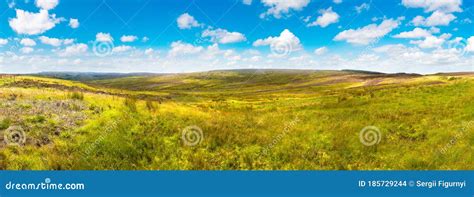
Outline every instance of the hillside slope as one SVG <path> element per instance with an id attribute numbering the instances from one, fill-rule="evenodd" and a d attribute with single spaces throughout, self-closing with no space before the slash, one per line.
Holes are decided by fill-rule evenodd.
<path id="1" fill-rule="evenodd" d="M 405 74 L 386 74 L 351 71 L 251 70 L 245 70 L 151 76 L 132 76 L 79 82 L 41 77 L 4 75 L 0 77 L 0 134 L 3 138 L 0 147 L 0 169 L 203 169 L 371 169 L 473 169 L 474 159 L 474 76 L 470 73 L 441 74 L 425 76 Z M 368 128 L 375 133 L 375 142 L 359 136 Z M 8 135 L 21 129 L 20 135 Z M 8 143 L 4 138 L 13 136 Z"/>

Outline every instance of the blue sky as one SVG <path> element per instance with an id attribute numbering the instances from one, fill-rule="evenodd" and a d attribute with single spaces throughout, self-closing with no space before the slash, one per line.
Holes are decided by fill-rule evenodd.
<path id="1" fill-rule="evenodd" d="M 190 72 L 223 69 L 261 68 L 311 69 L 356 69 L 387 72 L 406 72 L 427 73 L 465 71 L 472 71 L 474 47 L 474 0 L 218 0 L 21 0 L 1 0 L 0 5 L 0 73 L 22 73 L 46 71 L 140 72 Z"/>

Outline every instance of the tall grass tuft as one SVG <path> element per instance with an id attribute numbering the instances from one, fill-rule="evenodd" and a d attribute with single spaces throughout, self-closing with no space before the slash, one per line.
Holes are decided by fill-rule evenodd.
<path id="1" fill-rule="evenodd" d="M 77 100 L 83 100 L 84 98 L 84 94 L 81 92 L 74 92 L 70 94 L 69 97 L 70 99 Z"/>
<path id="2" fill-rule="evenodd" d="M 124 102 L 125 107 L 129 109 L 132 112 L 137 112 L 137 108 L 136 104 L 137 100 L 134 98 L 126 98 Z"/>

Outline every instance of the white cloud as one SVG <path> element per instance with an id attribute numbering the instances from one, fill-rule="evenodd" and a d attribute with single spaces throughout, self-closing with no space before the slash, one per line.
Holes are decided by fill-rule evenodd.
<path id="1" fill-rule="evenodd" d="M 435 34 L 440 33 L 440 29 L 436 27 L 430 27 L 430 32 Z"/>
<path id="2" fill-rule="evenodd" d="M 78 20 L 79 19 L 75 19 L 71 18 L 69 22 L 69 26 L 74 29 L 78 28 L 80 24 Z"/>
<path id="3" fill-rule="evenodd" d="M 289 14 L 289 12 L 293 10 L 298 11 L 302 10 L 305 7 L 309 4 L 310 0 L 261 0 L 261 1 L 265 6 L 270 8 L 265 12 L 265 13 L 261 15 L 262 18 L 266 16 L 272 15 L 276 18 L 280 18 L 285 14 Z"/>
<path id="4" fill-rule="evenodd" d="M 252 4 L 252 0 L 242 0 L 242 3 L 246 5 L 251 5 Z"/>
<path id="5" fill-rule="evenodd" d="M 154 52 L 155 51 L 151 48 L 147 48 L 149 49 L 146 49 L 144 53 L 147 55 L 152 55 Z"/>
<path id="6" fill-rule="evenodd" d="M 35 46 L 36 44 L 37 43 L 33 40 L 29 38 L 23 38 L 25 39 L 21 39 L 20 44 L 22 44 L 24 46 Z"/>
<path id="7" fill-rule="evenodd" d="M 352 44 L 367 45 L 374 42 L 378 39 L 383 37 L 399 26 L 400 22 L 399 20 L 388 19 L 379 24 L 380 25 L 375 24 L 371 24 L 361 28 L 357 29 L 350 29 L 339 33 L 334 39 L 336 41 L 345 41 Z"/>
<path id="8" fill-rule="evenodd" d="M 142 38 L 142 42 L 148 42 L 149 40 L 149 38 L 145 36 L 145 37 Z"/>
<path id="9" fill-rule="evenodd" d="M 9 40 L 5 39 L 0 38 L 0 46 L 8 44 L 8 41 Z"/>
<path id="10" fill-rule="evenodd" d="M 412 19 L 411 23 L 412 23 L 416 26 L 420 26 L 424 25 L 425 21 L 425 18 L 422 16 L 416 16 L 416 17 Z"/>
<path id="11" fill-rule="evenodd" d="M 224 44 L 241 42 L 246 40 L 246 38 L 244 34 L 237 32 L 230 32 L 224 29 L 207 29 L 202 33 L 202 37 L 210 37 L 210 38 L 212 42 Z"/>
<path id="12" fill-rule="evenodd" d="M 180 15 L 177 20 L 178 27 L 181 29 L 191 29 L 193 27 L 198 27 L 202 25 L 192 16 L 187 13 L 183 13 L 185 14 Z"/>
<path id="13" fill-rule="evenodd" d="M 203 47 L 199 46 L 195 46 L 191 44 L 185 43 L 181 41 L 176 41 L 171 44 L 171 48 L 168 53 L 170 55 L 168 56 L 175 57 L 181 55 L 185 55 L 196 54 L 202 51 L 203 49 Z"/>
<path id="14" fill-rule="evenodd" d="M 455 46 L 459 44 L 460 44 L 463 39 L 462 37 L 457 37 L 453 39 L 448 42 L 450 45 L 454 45 Z"/>
<path id="15" fill-rule="evenodd" d="M 333 0 L 333 3 L 338 4 L 342 3 L 342 0 Z"/>
<path id="16" fill-rule="evenodd" d="M 138 38 L 137 36 L 131 35 L 124 35 L 120 38 L 122 42 L 133 42 L 137 40 Z"/>
<path id="17" fill-rule="evenodd" d="M 423 38 L 428 37 L 432 35 L 431 32 L 421 28 L 415 28 L 414 30 L 406 32 L 403 32 L 392 37 L 397 38 Z"/>
<path id="18" fill-rule="evenodd" d="M 442 11 L 446 13 L 456 12 L 460 12 L 462 11 L 461 7 L 462 3 L 462 0 L 402 0 L 402 5 L 409 8 L 422 8 L 426 11 L 424 12 Z"/>
<path id="19" fill-rule="evenodd" d="M 361 55 L 357 57 L 357 59 L 353 60 L 359 63 L 374 62 L 378 61 L 380 58 L 380 57 L 374 54 L 361 54 Z"/>
<path id="20" fill-rule="evenodd" d="M 356 12 L 360 14 L 361 13 L 364 11 L 368 11 L 370 8 L 370 4 L 366 3 L 364 3 L 359 6 L 355 6 L 355 8 Z"/>
<path id="21" fill-rule="evenodd" d="M 111 37 L 110 33 L 105 33 L 99 32 L 101 33 L 96 34 L 96 41 L 103 42 L 112 42 L 113 40 L 112 35 Z"/>
<path id="22" fill-rule="evenodd" d="M 322 15 L 317 18 L 316 21 L 315 21 L 311 23 L 307 25 L 309 26 L 318 26 L 318 25 L 324 28 L 331 24 L 336 23 L 339 21 L 339 17 L 340 17 L 337 13 L 332 10 L 332 7 L 327 8 L 329 9 L 324 10 L 324 9 L 319 11 Z"/>
<path id="23" fill-rule="evenodd" d="M 112 50 L 113 53 L 119 53 L 128 51 L 132 49 L 132 47 L 124 45 L 122 45 L 120 46 L 114 47 Z"/>
<path id="24" fill-rule="evenodd" d="M 72 62 L 77 65 L 83 62 L 82 61 L 82 60 L 78 58 L 79 59 L 76 59 Z"/>
<path id="25" fill-rule="evenodd" d="M 472 69 L 472 56 L 462 55 L 462 51 L 458 49 L 444 49 L 424 50 L 415 46 L 407 47 L 401 44 L 380 47 L 373 49 L 373 53 L 366 51 L 361 55 L 351 53 L 338 55 L 329 53 L 319 56 L 312 52 L 301 52 L 283 59 L 264 54 L 255 49 L 243 50 L 219 49 L 218 43 L 189 54 L 185 54 L 181 57 L 177 58 L 169 56 L 159 56 L 159 49 L 150 55 L 152 50 L 142 49 L 134 49 L 134 55 L 115 55 L 100 58 L 87 53 L 83 55 L 65 57 L 43 53 L 31 55 L 6 54 L 0 56 L 3 65 L 10 65 L 2 67 L 4 72 L 17 73 L 26 72 L 38 72 L 46 70 L 68 70 L 80 72 L 94 71 L 99 72 L 126 72 L 130 70 L 130 65 L 134 66 L 136 72 L 165 72 L 169 73 L 188 72 L 196 72 L 220 69 L 236 69 L 255 68 L 282 69 L 286 68 L 303 69 L 317 69 L 321 70 L 328 69 L 355 69 L 394 73 L 399 72 L 433 73 L 442 72 L 448 72 L 467 71 Z"/>
<path id="26" fill-rule="evenodd" d="M 64 39 L 63 42 L 64 45 L 69 45 L 73 43 L 74 43 L 74 39 Z"/>
<path id="27" fill-rule="evenodd" d="M 42 10 L 38 13 L 34 13 L 17 9 L 16 10 L 16 18 L 10 19 L 9 22 L 10 27 L 17 33 L 20 34 L 34 35 L 43 33 L 55 27 L 56 24 L 60 22 L 60 19 L 56 19 L 56 17 L 54 14 L 50 15 L 47 10 Z"/>
<path id="28" fill-rule="evenodd" d="M 419 46 L 417 47 L 424 48 L 439 48 L 444 44 L 446 40 L 450 38 L 452 36 L 449 34 L 444 34 L 439 37 L 433 36 L 429 36 L 427 37 L 423 40 L 410 41 L 411 44 L 415 44 Z"/>
<path id="29" fill-rule="evenodd" d="M 426 19 L 425 24 L 427 26 L 445 26 L 449 25 L 450 22 L 456 19 L 456 17 L 452 14 L 445 14 L 444 12 L 438 11 L 434 11 L 433 14 Z"/>
<path id="30" fill-rule="evenodd" d="M 83 54 L 87 52 L 88 48 L 89 47 L 85 44 L 81 43 L 77 44 L 75 44 L 67 47 L 63 50 L 59 51 L 59 55 L 62 56 L 74 56 Z"/>
<path id="31" fill-rule="evenodd" d="M 468 18 L 466 18 L 462 20 L 461 23 L 462 24 L 471 24 L 472 22 L 472 20 Z"/>
<path id="32" fill-rule="evenodd" d="M 322 55 L 328 52 L 328 48 L 326 47 L 321 47 L 319 48 L 318 48 L 314 50 L 314 54 L 318 55 Z"/>
<path id="33" fill-rule="evenodd" d="M 474 52 L 474 36 L 470 36 L 472 37 L 468 38 L 467 42 L 467 46 L 465 47 L 465 51 L 472 52 Z"/>
<path id="34" fill-rule="evenodd" d="M 59 4 L 59 0 L 36 0 L 36 3 L 35 3 L 37 7 L 45 10 L 49 10 L 53 9 Z"/>
<path id="35" fill-rule="evenodd" d="M 401 53 L 406 50 L 406 47 L 402 44 L 393 44 L 389 45 L 386 45 L 372 49 L 376 52 L 381 53 L 387 53 L 392 52 L 397 53 Z"/>
<path id="36" fill-rule="evenodd" d="M 449 25 L 451 21 L 455 20 L 456 18 L 457 17 L 452 14 L 447 14 L 443 12 L 439 11 L 435 11 L 427 18 L 426 19 L 422 16 L 416 16 L 412 21 L 412 23 L 416 26 L 447 26 Z"/>
<path id="37" fill-rule="evenodd" d="M 63 41 L 59 39 L 55 38 L 50 38 L 45 36 L 41 36 L 40 38 L 39 36 L 40 41 L 44 44 L 45 44 L 57 47 L 61 45 Z"/>
<path id="38" fill-rule="evenodd" d="M 428 73 L 449 72 L 472 70 L 472 59 L 463 58 L 462 51 L 454 48 L 446 49 L 439 48 L 431 51 L 432 52 L 426 52 L 416 47 L 409 47 L 399 44 L 398 45 L 382 46 L 373 50 L 380 53 L 385 53 L 388 57 L 382 59 L 377 62 L 377 66 L 381 67 L 386 66 L 391 69 L 403 72 L 421 72 L 416 70 L 422 69 L 421 73 Z M 395 67 L 392 65 L 398 65 Z"/>
<path id="39" fill-rule="evenodd" d="M 9 2 L 7 1 L 8 2 L 8 6 L 10 9 L 15 7 L 16 6 L 16 2 L 13 0 Z"/>
<path id="40" fill-rule="evenodd" d="M 208 46 L 204 52 L 199 58 L 206 60 L 214 60 L 223 57 L 227 60 L 234 61 L 240 60 L 241 58 L 241 56 L 237 54 L 236 53 L 234 50 L 222 50 L 220 49 L 218 44 L 216 42 L 215 44 Z"/>
<path id="41" fill-rule="evenodd" d="M 295 51 L 299 50 L 303 48 L 300 41 L 298 37 L 297 37 L 291 32 L 287 29 L 283 30 L 278 37 L 269 37 L 264 39 L 260 39 L 254 42 L 252 45 L 256 47 L 261 46 L 269 46 L 272 50 L 279 47 L 283 47 L 287 49 L 289 50 L 287 51 Z"/>
<path id="42" fill-rule="evenodd" d="M 34 49 L 30 47 L 24 47 L 20 49 L 20 52 L 26 54 L 28 54 L 34 51 Z"/>

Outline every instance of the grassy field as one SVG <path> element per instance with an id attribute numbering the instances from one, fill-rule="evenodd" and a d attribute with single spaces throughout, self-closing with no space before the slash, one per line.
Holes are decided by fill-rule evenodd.
<path id="1" fill-rule="evenodd" d="M 199 170 L 334 170 L 379 169 L 390 170 L 413 169 L 474 169 L 474 73 L 458 73 L 431 75 L 385 74 L 353 71 L 253 70 L 219 71 L 185 74 L 121 76 L 104 78 L 96 77 L 67 80 L 41 76 L 0 75 L 0 169 L 65 170 L 90 169 Z"/>

